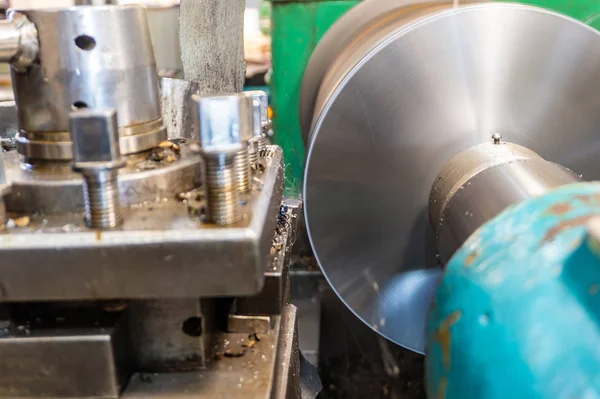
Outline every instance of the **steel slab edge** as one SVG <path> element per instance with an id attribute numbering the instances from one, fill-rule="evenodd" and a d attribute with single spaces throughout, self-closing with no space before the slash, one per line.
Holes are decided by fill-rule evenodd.
<path id="1" fill-rule="evenodd" d="M 216 228 L 211 225 L 202 225 L 188 216 L 186 206 L 172 199 L 141 209 L 126 209 L 124 226 L 119 230 L 97 231 L 84 228 L 82 214 L 73 214 L 71 223 L 65 224 L 65 217 L 48 218 L 25 228 L 6 229 L 0 233 L 0 302 L 56 300 L 210 297 L 255 295 L 262 290 L 264 282 L 264 266 L 268 260 L 283 190 L 282 151 L 277 147 L 270 147 L 265 170 L 260 177 L 262 187 L 248 202 L 249 220 L 229 228 Z"/>

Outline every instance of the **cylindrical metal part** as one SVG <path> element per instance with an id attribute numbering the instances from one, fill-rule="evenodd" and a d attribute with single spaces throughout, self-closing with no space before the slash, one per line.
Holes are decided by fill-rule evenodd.
<path id="1" fill-rule="evenodd" d="M 111 108 L 117 110 L 121 149 L 124 154 L 139 152 L 154 147 L 167 137 L 161 118 L 156 67 L 144 8 L 139 6 L 102 6 L 96 7 L 82 6 L 63 9 L 44 9 L 19 11 L 34 23 L 42 40 L 39 53 L 39 63 L 35 63 L 25 72 L 11 71 L 21 130 L 18 148 L 23 155 L 30 158 L 67 160 L 72 158 L 68 130 L 68 115 L 74 110 L 85 108 Z"/>
<path id="2" fill-rule="evenodd" d="M 234 163 L 234 158 L 240 158 L 238 154 L 246 149 L 246 153 L 243 157 L 244 168 L 248 167 L 247 147 L 248 141 L 252 136 L 253 117 L 252 112 L 252 98 L 242 94 L 203 96 L 193 95 L 189 101 L 199 139 L 199 146 L 194 150 L 205 159 L 207 186 L 208 219 L 213 223 L 221 225 L 233 224 L 240 220 L 239 207 L 238 185 L 238 176 L 248 170 L 242 168 L 241 159 Z"/>
<path id="3" fill-rule="evenodd" d="M 122 224 L 123 218 L 120 203 L 120 196 L 118 182 L 118 172 L 115 168 L 106 170 L 96 171 L 87 173 L 83 171 L 84 183 L 84 196 L 86 217 L 86 223 L 90 228 L 101 229 L 111 229 L 117 227 Z"/>
<path id="4" fill-rule="evenodd" d="M 239 204 L 239 197 L 237 187 L 237 175 L 235 170 L 233 157 L 227 154 L 213 154 L 205 157 L 207 185 L 207 198 L 208 214 L 210 222 L 219 225 L 227 225 L 235 223 L 240 220 Z"/>
<path id="5" fill-rule="evenodd" d="M 323 272 L 339 296 L 365 323 L 396 343 L 420 352 L 426 344 L 425 323 L 441 270 L 437 256 L 437 244 L 428 219 L 428 196 L 436 177 L 450 159 L 467 148 L 490 141 L 492 133 L 501 133 L 504 139 L 530 149 L 548 161 L 563 165 L 588 179 L 600 179 L 600 159 L 594 150 L 598 145 L 600 96 L 594 95 L 590 82 L 600 81 L 600 33 L 582 23 L 547 10 L 517 4 L 491 3 L 454 7 L 450 4 L 414 4 L 401 9 L 399 0 L 370 0 L 343 16 L 339 23 L 358 28 L 347 41 L 348 30 L 330 30 L 329 51 L 316 51 L 310 63 L 323 68 L 307 68 L 303 92 L 311 97 L 301 101 L 310 108 L 302 117 L 308 144 L 304 183 L 305 216 L 311 244 Z M 365 8 L 387 12 L 364 12 Z"/>
<path id="6" fill-rule="evenodd" d="M 87 224 L 90 228 L 105 229 L 114 228 L 122 224 L 122 219 L 117 169 L 124 167 L 126 163 L 120 152 L 117 122 L 117 116 L 115 110 L 82 110 L 70 113 L 70 132 L 73 144 L 72 148 L 74 160 L 73 165 L 74 170 L 81 172 L 84 180 L 83 189 Z"/>
<path id="7" fill-rule="evenodd" d="M 495 144 L 490 142 L 470 147 L 454 157 L 445 165 L 431 189 L 429 204 L 430 219 L 436 238 L 438 254 L 443 265 L 476 229 L 511 205 L 519 203 L 527 199 L 541 195 L 557 187 L 580 180 L 580 176 L 561 166 L 545 160 L 535 153 L 521 146 L 510 143 L 501 143 Z"/>
<path id="8" fill-rule="evenodd" d="M 237 182 L 237 188 L 240 193 L 245 193 L 250 191 L 250 161 L 248 148 L 247 147 L 235 153 L 234 159 L 234 163 L 235 171 Z"/>

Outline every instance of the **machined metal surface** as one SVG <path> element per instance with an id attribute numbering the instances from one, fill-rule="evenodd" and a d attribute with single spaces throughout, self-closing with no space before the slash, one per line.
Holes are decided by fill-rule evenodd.
<path id="1" fill-rule="evenodd" d="M 32 168 L 22 165 L 19 154 L 14 150 L 4 154 L 7 180 L 11 182 L 14 193 L 6 198 L 10 211 L 17 212 L 52 214 L 84 210 L 83 181 L 81 175 L 71 171 L 70 164 L 45 164 Z M 148 154 L 133 155 L 128 157 L 127 166 L 119 171 L 119 185 L 123 206 L 130 206 L 172 197 L 174 193 L 191 190 L 201 183 L 201 161 L 182 144 L 178 155 L 168 154 L 167 149 L 158 149 Z"/>
<path id="2" fill-rule="evenodd" d="M 590 83 L 600 80 L 600 33 L 570 18 L 549 11 L 515 4 L 480 4 L 439 11 L 413 19 L 400 17 L 396 25 L 390 22 L 382 29 L 366 29 L 360 46 L 351 46 L 340 53 L 320 88 L 313 115 L 304 186 L 305 211 L 310 238 L 320 265 L 335 291 L 363 321 L 392 341 L 419 352 L 424 350 L 426 317 L 441 271 L 436 255 L 435 237 L 428 220 L 428 197 L 436 176 L 451 158 L 468 147 L 489 141 L 493 133 L 501 133 L 505 140 L 529 148 L 546 160 L 566 167 L 587 179 L 600 178 L 600 159 L 595 155 L 600 144 L 596 134 L 600 127 L 595 111 L 600 108 L 600 100 Z M 370 1 L 371 7 L 377 8 L 377 1 Z"/>
<path id="3" fill-rule="evenodd" d="M 82 215 L 77 213 L 32 217 L 30 224 L 24 228 L 6 229 L 0 234 L 0 257 L 7 260 L 0 263 L 0 273 L 3 277 L 0 290 L 3 301 L 79 299 L 148 298 L 174 298 L 254 295 L 261 291 L 264 279 L 264 266 L 267 261 L 283 191 L 283 170 L 281 150 L 274 146 L 263 160 L 267 169 L 255 176 L 260 187 L 244 206 L 240 223 L 224 228 L 207 225 L 190 215 L 187 205 L 172 197 L 124 209 L 124 223 L 121 229 L 103 232 L 86 229 Z"/>
<path id="4" fill-rule="evenodd" d="M 190 100 L 190 106 L 193 110 L 196 129 L 199 136 L 199 145 L 198 152 L 204 160 L 206 168 L 206 185 L 208 216 L 213 223 L 220 225 L 228 225 L 238 222 L 240 218 L 239 205 L 239 192 L 247 192 L 249 188 L 249 163 L 247 149 L 247 140 L 252 137 L 252 99 L 246 96 L 237 94 L 221 95 L 203 97 L 198 95 L 193 95 Z"/>
<path id="5" fill-rule="evenodd" d="M 83 6 L 63 9 L 41 9 L 20 11 L 34 23 L 42 40 L 39 52 L 39 61 L 23 72 L 12 69 L 12 78 L 18 110 L 20 128 L 23 132 L 19 137 L 19 151 L 29 158 L 46 159 L 69 159 L 68 114 L 74 110 L 84 108 L 114 108 L 118 114 L 118 123 L 122 138 L 121 149 L 124 154 L 139 152 L 154 147 L 167 137 L 161 120 L 156 67 L 144 8 L 137 6 L 107 6 L 89 7 Z M 108 24 L 113 28 L 104 29 Z"/>
<path id="6" fill-rule="evenodd" d="M 132 347 L 136 370 L 150 373 L 177 370 L 193 370 L 205 367 L 210 360 L 213 353 L 212 341 L 214 334 L 215 312 L 215 301 L 211 299 L 204 299 L 190 298 L 182 299 L 139 301 L 133 301 L 129 303 L 130 322 Z"/>
<path id="7" fill-rule="evenodd" d="M 154 373 L 150 374 L 138 373 L 132 376 L 127 388 L 123 394 L 121 399 L 244 399 L 249 398 L 272 399 L 300 399 L 299 374 L 299 367 L 297 347 L 297 313 L 294 305 L 287 305 L 282 316 L 275 316 L 274 326 L 266 334 L 230 333 L 223 334 L 214 341 L 217 356 L 204 370 L 188 372 Z"/>
<path id="8" fill-rule="evenodd" d="M 82 174 L 84 182 L 83 189 L 86 215 L 85 220 L 89 228 L 110 229 L 121 225 L 123 221 L 120 202 L 120 194 L 118 182 L 118 170 L 126 166 L 126 159 L 121 155 L 117 122 L 117 116 L 115 110 L 79 110 L 70 114 L 70 128 L 73 152 L 73 170 Z"/>
<path id="9" fill-rule="evenodd" d="M 0 330 L 0 355 L 3 359 L 0 363 L 0 398 L 77 398 L 81 399 L 104 398 L 119 399 L 121 390 L 125 387 L 132 370 L 128 352 L 130 347 L 127 326 L 118 322 L 111 326 L 83 328 L 67 328 L 39 329 L 26 327 L 16 328 L 11 332 L 7 330 Z"/>
<path id="10" fill-rule="evenodd" d="M 461 152 L 447 163 L 433 185 L 429 201 L 430 220 L 436 237 L 438 255 L 442 264 L 446 264 L 450 258 L 475 230 L 510 206 L 546 193 L 553 189 L 563 185 L 579 181 L 580 176 L 561 166 L 544 160 L 536 154 L 518 145 L 500 142 L 496 144 L 491 142 L 474 146 Z"/>
<path id="11" fill-rule="evenodd" d="M 11 100 L 5 101 L 0 101 L 0 139 L 2 142 L 3 146 L 5 146 L 13 140 L 18 131 L 18 124 L 17 111 L 15 102 Z M 10 147 L 14 145 L 8 145 Z"/>

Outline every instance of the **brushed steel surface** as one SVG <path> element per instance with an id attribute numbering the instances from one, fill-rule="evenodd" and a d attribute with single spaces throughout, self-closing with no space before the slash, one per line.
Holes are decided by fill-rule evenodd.
<path id="1" fill-rule="evenodd" d="M 332 63 L 348 48 L 356 45 L 369 37 L 363 33 L 369 30 L 375 29 L 379 30 L 388 26 L 396 24 L 400 18 L 412 18 L 422 12 L 430 12 L 433 5 L 446 8 L 450 6 L 453 2 L 442 0 L 374 0 L 361 2 L 345 14 L 328 29 L 325 35 L 321 38 L 310 59 L 305 71 L 302 85 L 300 103 L 300 121 L 304 140 L 307 145 L 311 126 L 314 107 L 319 88 Z"/>
<path id="2" fill-rule="evenodd" d="M 442 264 L 446 264 L 457 249 L 482 225 L 510 206 L 546 193 L 559 186 L 579 181 L 580 177 L 564 167 L 545 160 L 525 148 L 509 143 L 494 144 L 484 143 L 464 150 L 448 162 L 434 183 L 430 197 L 430 220 L 436 236 L 438 256 Z M 460 171 L 466 165 L 466 171 Z"/>
<path id="3" fill-rule="evenodd" d="M 38 212 L 52 214 L 64 212 L 76 212 L 84 209 L 84 200 L 82 192 L 83 180 L 79 174 L 71 171 L 70 165 L 45 165 L 41 167 L 29 168 L 23 167 L 19 155 L 14 150 L 4 154 L 6 176 L 13 188 L 13 195 L 7 197 L 8 209 L 13 212 Z M 120 170 L 119 177 L 122 205 L 129 206 L 168 197 L 172 197 L 173 193 L 187 191 L 199 186 L 201 179 L 201 161 L 189 151 L 187 145 L 181 145 L 180 158 L 176 162 L 161 161 L 156 162 L 148 160 L 149 154 L 132 155 L 128 157 L 128 166 Z"/>
<path id="4" fill-rule="evenodd" d="M 30 132 L 59 133 L 68 131 L 68 114 L 74 110 L 84 108 L 112 108 L 117 111 L 119 128 L 138 126 L 161 118 L 156 67 L 145 9 L 139 6 L 83 6 L 60 9 L 41 9 L 20 11 L 34 23 L 42 39 L 39 50 L 39 61 L 23 72 L 11 68 L 11 73 L 17 106 L 20 129 Z M 122 153 L 127 154 L 142 151 L 153 147 L 166 138 L 166 131 L 161 125 L 160 129 L 153 128 L 154 134 L 144 131 L 140 135 L 147 133 L 151 136 L 136 140 L 129 139 L 122 143 Z M 53 152 L 48 153 L 38 147 L 48 144 L 43 139 L 35 143 L 25 143 L 21 151 L 27 156 L 49 159 L 69 157 L 67 143 L 62 146 L 52 143 Z"/>
<path id="5" fill-rule="evenodd" d="M 75 299 L 115 299 L 189 298 L 257 295 L 264 285 L 264 267 L 268 260 L 283 194 L 283 159 L 281 150 L 273 145 L 263 159 L 266 169 L 256 176 L 257 189 L 246 199 L 240 223 L 224 228 L 205 223 L 192 215 L 186 204 L 172 197 L 124 209 L 124 224 L 118 230 L 98 231 L 85 228 L 81 214 L 76 213 L 52 215 L 34 214 L 28 226 L 0 231 L 0 290 L 3 302 L 44 301 Z"/>
<path id="6" fill-rule="evenodd" d="M 0 398 L 43 398 L 66 399 L 72 398 L 87 399 L 107 398 L 115 399 L 119 398 L 120 391 L 127 385 L 127 381 L 132 370 L 129 352 L 129 331 L 126 324 L 120 320 L 111 325 L 97 327 L 57 328 L 23 328 L 13 331 L 0 329 L 0 354 L 2 358 L 0 365 Z"/>
<path id="7" fill-rule="evenodd" d="M 328 280 L 343 300 L 363 321 L 394 342 L 419 352 L 424 350 L 426 316 L 441 270 L 435 256 L 435 239 L 428 220 L 428 195 L 435 178 L 447 161 L 465 148 L 488 141 L 493 133 L 501 133 L 505 140 L 527 147 L 547 160 L 564 166 L 588 179 L 600 178 L 599 138 L 600 121 L 597 117 L 600 101 L 596 84 L 600 79 L 600 34 L 588 26 L 553 12 L 517 4 L 482 4 L 451 9 L 401 23 L 394 30 L 369 32 L 379 38 L 352 55 L 321 90 L 316 105 L 304 183 L 305 213 L 313 249 Z"/>

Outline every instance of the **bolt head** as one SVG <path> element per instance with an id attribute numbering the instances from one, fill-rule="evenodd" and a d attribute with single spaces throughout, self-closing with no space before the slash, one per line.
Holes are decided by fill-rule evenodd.
<path id="1" fill-rule="evenodd" d="M 73 154 L 74 166 L 76 169 L 95 168 L 108 168 L 119 167 L 124 164 L 124 160 L 121 156 L 119 143 L 119 139 L 116 110 L 111 109 L 107 110 L 99 109 L 83 109 L 70 113 L 69 117 L 70 131 L 73 147 Z"/>
<path id="2" fill-rule="evenodd" d="M 248 91 L 244 93 L 251 97 L 259 103 L 259 111 L 258 109 L 261 127 L 265 127 L 269 125 L 268 106 L 268 96 L 266 92 L 259 90 L 252 91 Z"/>
<path id="3" fill-rule="evenodd" d="M 241 150 L 246 146 L 246 142 L 252 137 L 252 101 L 249 97 L 238 94 L 230 94 L 226 95 L 204 96 L 195 95 L 191 96 L 191 106 L 199 139 L 201 151 L 206 154 L 232 154 Z"/>

